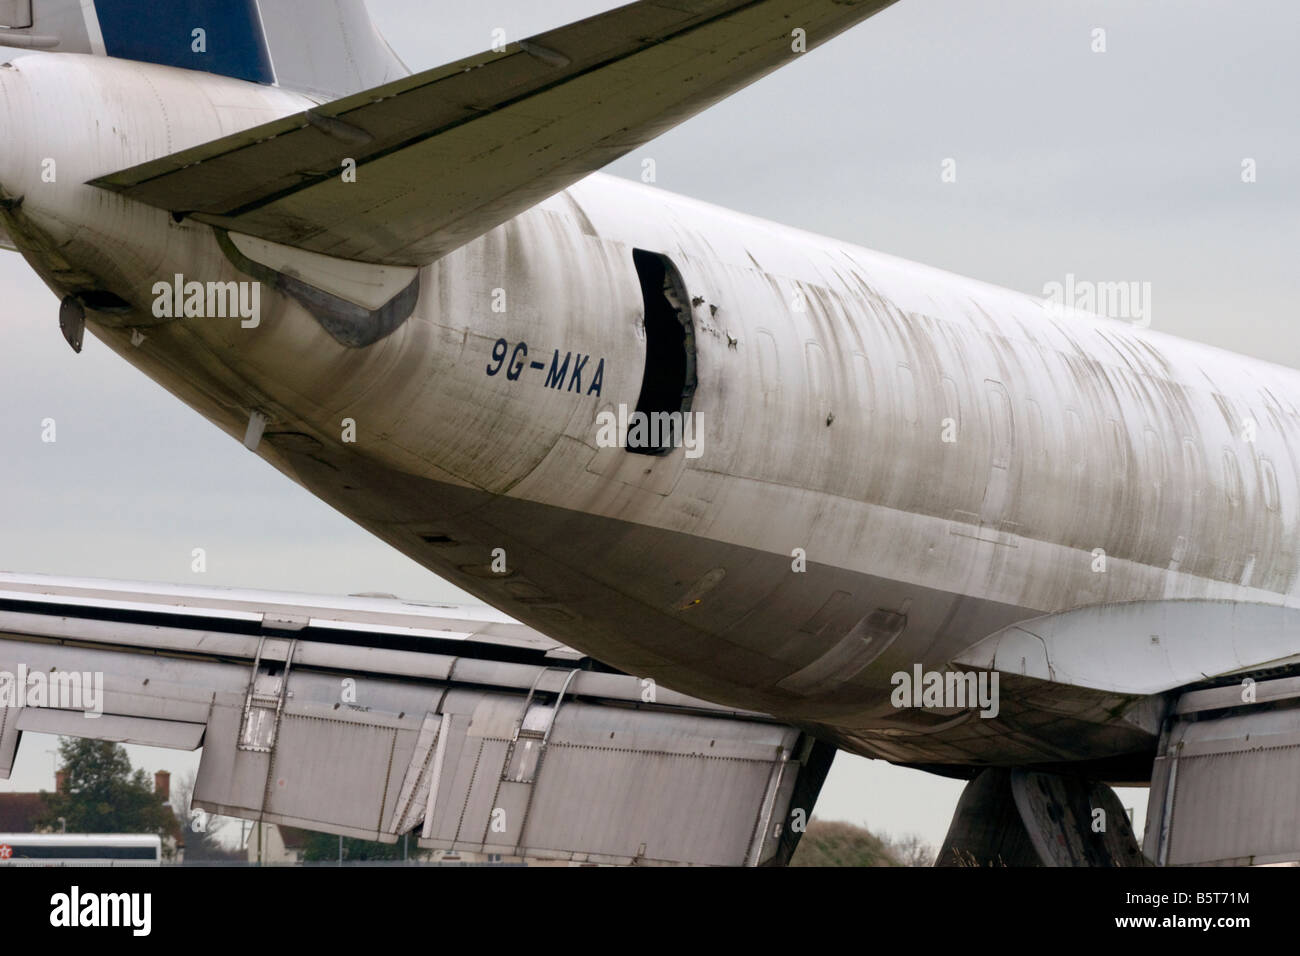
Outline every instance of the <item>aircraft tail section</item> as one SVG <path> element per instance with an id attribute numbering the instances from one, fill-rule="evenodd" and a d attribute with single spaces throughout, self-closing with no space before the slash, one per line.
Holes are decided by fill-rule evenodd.
<path id="1" fill-rule="evenodd" d="M 334 99 L 400 78 L 408 72 L 373 26 L 363 0 L 169 0 L 165 3 L 145 0 L 0 0 L 0 45 L 59 52 L 89 53 L 218 74 L 258 83 L 274 84 Z"/>
<path id="2" fill-rule="evenodd" d="M 240 234 L 341 259 L 408 267 L 425 265 L 483 234 L 891 5 L 896 0 L 639 0 L 595 16 L 203 144 L 94 178 L 91 184 L 187 218 Z"/>

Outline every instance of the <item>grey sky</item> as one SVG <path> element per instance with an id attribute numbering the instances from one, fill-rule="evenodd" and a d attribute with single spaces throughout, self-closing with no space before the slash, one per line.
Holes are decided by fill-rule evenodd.
<path id="1" fill-rule="evenodd" d="M 1295 333 L 1300 227 L 1300 131 L 1294 97 L 1300 74 L 1293 47 L 1300 30 L 1300 6 L 1278 0 L 1230 3 L 1225 0 L 903 0 L 898 5 L 613 165 L 612 173 L 639 178 L 641 158 L 655 158 L 659 187 L 1029 292 L 1066 279 L 1151 282 L 1153 327 L 1300 367 L 1300 335 Z M 57 302 L 15 254 L 0 255 L 0 320 L 4 329 L 0 393 L 0 570 L 190 582 L 190 549 L 207 548 L 209 571 L 198 582 L 328 592 L 382 591 L 444 599 L 466 597 L 319 504 L 92 340 L 76 357 L 57 333 Z M 618 5 L 597 0 L 443 2 L 370 0 L 378 24 L 402 58 L 417 71 L 488 47 L 495 26 L 516 39 Z M 841 758 L 824 793 L 819 814 L 941 840 L 961 784 L 866 761 Z M 50 787 L 49 738 L 26 740 L 14 788 Z M 166 752 L 134 750 L 149 767 L 187 765 Z M 58 443 L 40 443 L 40 421 L 57 419 Z M 1258 182 L 1242 183 L 1242 160 L 1256 160 Z M 955 159 L 957 182 L 941 182 L 941 162 Z M 1105 30 L 1106 53 L 1091 52 L 1097 28 Z"/>

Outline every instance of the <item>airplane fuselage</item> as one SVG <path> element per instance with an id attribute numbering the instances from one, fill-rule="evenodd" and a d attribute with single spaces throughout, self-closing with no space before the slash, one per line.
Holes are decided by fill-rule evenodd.
<path id="1" fill-rule="evenodd" d="M 417 282 L 415 309 L 373 345 L 347 344 L 296 297 L 263 282 L 257 318 L 159 315 L 158 284 L 206 283 L 253 282 L 212 229 L 83 185 L 89 179 L 309 107 L 313 101 L 290 92 L 150 65 L 67 55 L 28 57 L 0 71 L 3 227 L 58 296 L 81 296 L 95 336 L 233 436 L 244 438 L 253 413 L 266 419 L 257 454 L 385 541 L 480 599 L 608 664 L 692 695 L 775 714 L 863 754 L 928 765 L 1064 763 L 1152 750 L 1152 726 L 1121 722 L 1113 697 L 1080 694 L 1050 720 L 1004 687 L 1000 720 L 984 720 L 973 707 L 919 713 L 890 702 L 896 673 L 946 669 L 960 652 L 1007 625 L 1080 607 L 1152 600 L 1201 599 L 1296 607 L 1300 602 L 1296 520 L 1300 499 L 1300 373 L 1132 325 L 1053 310 L 1041 300 L 598 174 L 420 270 L 374 269 L 374 302 Z M 600 423 L 637 408 L 647 371 L 657 375 L 644 268 L 639 249 L 674 271 L 687 326 L 695 447 L 652 456 L 607 446 Z M 286 251 L 278 271 L 308 281 L 323 265 Z"/>

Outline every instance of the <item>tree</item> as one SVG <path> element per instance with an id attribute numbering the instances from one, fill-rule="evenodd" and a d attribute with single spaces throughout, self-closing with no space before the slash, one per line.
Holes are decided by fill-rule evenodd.
<path id="1" fill-rule="evenodd" d="M 345 861 L 355 862 L 364 861 L 402 861 L 403 847 L 400 840 L 394 845 L 351 838 L 343 838 L 343 857 Z M 303 862 L 322 862 L 337 861 L 339 857 L 339 836 L 316 832 L 312 832 L 305 842 L 303 848 Z"/>
<path id="2" fill-rule="evenodd" d="M 202 862 L 207 863 L 244 861 L 246 855 L 239 847 L 228 847 L 219 837 L 232 818 L 209 814 L 191 807 L 197 776 L 196 771 L 191 771 L 183 778 L 173 781 L 171 796 L 172 809 L 185 832 L 185 859 L 187 863 Z"/>
<path id="3" fill-rule="evenodd" d="M 936 859 L 936 853 L 933 846 L 924 842 L 918 834 L 908 834 L 900 837 L 893 837 L 886 835 L 883 839 L 892 854 L 902 865 L 912 867 L 934 867 Z"/>
<path id="4" fill-rule="evenodd" d="M 791 866 L 828 867 L 885 867 L 902 865 L 893 855 L 887 843 L 865 828 L 844 821 L 825 821 L 815 818 L 810 819 L 791 860 Z"/>
<path id="5" fill-rule="evenodd" d="M 160 801 L 143 769 L 133 772 L 124 746 L 106 741 L 66 737 L 59 740 L 59 752 L 65 777 L 65 786 L 61 792 L 45 794 L 45 810 L 36 825 L 53 830 L 63 829 L 70 833 L 155 833 L 165 838 L 178 836 L 178 823 L 167 805 Z"/>
<path id="6" fill-rule="evenodd" d="M 935 851 L 917 835 L 908 835 L 898 838 L 887 835 L 877 836 L 865 828 L 841 821 L 824 821 L 812 818 L 791 861 L 791 866 L 934 866 Z"/>

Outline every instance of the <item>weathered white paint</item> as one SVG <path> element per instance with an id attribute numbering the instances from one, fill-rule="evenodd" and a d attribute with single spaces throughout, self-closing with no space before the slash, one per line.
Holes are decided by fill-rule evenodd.
<path id="1" fill-rule="evenodd" d="M 422 270 L 418 311 L 392 335 L 365 349 L 343 348 L 297 303 L 267 291 L 258 328 L 218 319 L 155 320 L 146 308 L 153 283 L 178 273 L 205 281 L 241 281 L 208 229 L 82 185 L 87 180 L 307 107 L 305 98 L 270 88 L 138 64 L 63 56 L 27 58 L 0 73 L 0 189 L 24 202 L 4 223 L 56 293 L 106 289 L 135 306 L 129 315 L 91 314 L 91 332 L 236 437 L 254 409 L 271 419 L 259 454 L 395 546 L 515 617 L 606 661 L 689 692 L 818 726 L 845 746 L 902 760 L 1077 759 L 1135 746 L 1110 734 L 1115 698 L 1089 697 L 1091 738 L 1069 727 L 999 733 L 958 717 L 944 728 L 907 726 L 888 705 L 889 673 L 914 662 L 941 667 L 983 638 L 1019 620 L 1097 605 L 1176 598 L 1298 606 L 1297 521 L 1300 498 L 1300 372 L 1089 315 L 1055 316 L 1037 299 L 612 178 L 595 175 Z M 633 247 L 668 255 L 700 304 L 693 308 L 699 382 L 691 408 L 705 417 L 703 457 L 610 455 L 595 447 L 597 413 L 637 402 L 645 355 Z M 883 654 L 804 697 L 778 685 L 832 652 L 876 609 L 907 616 L 907 629 Z M 546 371 L 486 375 L 498 338 L 550 367 L 554 350 L 591 356 L 580 391 L 544 387 Z M 484 571 L 496 546 L 509 553 L 510 578 Z M 41 183 L 41 157 L 58 156 L 59 182 Z M 809 573 L 790 573 L 793 548 L 807 550 Z M 128 344 L 131 327 L 157 325 L 141 347 Z M 1169 642 L 1212 643 L 1216 635 L 1172 633 Z M 340 443 L 343 418 L 357 422 L 357 443 Z M 588 394 L 597 360 L 605 360 L 601 394 Z M 943 419 L 958 420 L 957 442 L 941 442 Z M 506 290 L 507 311 L 492 310 L 496 289 Z M 1095 571 L 1094 549 L 1105 549 L 1106 571 Z"/>

